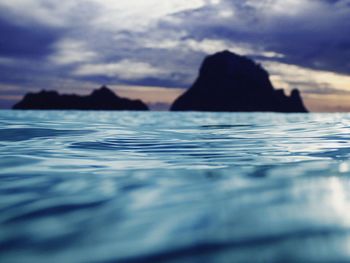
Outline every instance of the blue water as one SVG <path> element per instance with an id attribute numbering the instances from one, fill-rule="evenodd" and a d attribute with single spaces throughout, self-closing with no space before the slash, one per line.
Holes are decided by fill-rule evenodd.
<path id="1" fill-rule="evenodd" d="M 90 112 L 0 111 L 0 262 L 350 262 L 350 114 L 270 114 L 244 113 Z"/>

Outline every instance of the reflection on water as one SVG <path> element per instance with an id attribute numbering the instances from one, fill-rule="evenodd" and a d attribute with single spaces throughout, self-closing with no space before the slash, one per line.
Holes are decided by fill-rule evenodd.
<path id="1" fill-rule="evenodd" d="M 279 262 L 287 260 L 293 262 L 350 262 L 350 159 L 350 114 L 306 114 L 202 113 L 77 112 L 36 112 L 0 111 L 0 262 L 144 262 Z"/>

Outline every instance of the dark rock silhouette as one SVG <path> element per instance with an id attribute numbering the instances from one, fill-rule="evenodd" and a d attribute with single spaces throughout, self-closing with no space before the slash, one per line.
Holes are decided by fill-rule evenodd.
<path id="1" fill-rule="evenodd" d="M 132 110 L 139 111 L 148 110 L 148 107 L 140 100 L 133 100 L 122 98 L 118 96 L 105 86 L 93 91 L 89 96 L 67 95 L 61 95 L 55 91 L 46 91 L 44 90 L 38 93 L 27 93 L 21 101 L 13 106 L 13 109 L 49 110 Z"/>
<path id="2" fill-rule="evenodd" d="M 178 98 L 173 104 L 171 108 L 172 111 L 210 111 L 249 112 L 260 111 L 264 112 L 268 111 L 275 112 L 307 112 L 298 90 L 293 90 L 290 96 L 286 96 L 283 90 L 275 90 L 270 81 L 267 71 L 250 59 L 246 57 L 237 55 L 228 51 L 223 51 L 207 57 L 202 64 L 200 71 L 199 76 L 191 88 Z"/>

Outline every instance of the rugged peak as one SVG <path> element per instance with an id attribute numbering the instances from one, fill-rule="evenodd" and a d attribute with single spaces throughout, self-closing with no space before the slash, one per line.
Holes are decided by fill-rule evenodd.
<path id="1" fill-rule="evenodd" d="M 53 110 L 148 110 L 148 107 L 141 100 L 132 100 L 125 98 L 120 98 L 112 91 L 105 86 L 104 86 L 92 92 L 91 95 L 85 96 L 60 94 L 55 91 L 43 91 L 36 93 L 28 93 L 20 102 L 13 106 L 14 109 L 30 109 Z"/>
<path id="2" fill-rule="evenodd" d="M 202 64 L 200 71 L 200 78 L 204 79 L 207 81 L 216 81 L 218 88 L 223 88 L 227 86 L 228 82 L 231 82 L 230 87 L 232 89 L 232 82 L 238 82 L 245 83 L 244 85 L 247 92 L 248 86 L 253 89 L 259 88 L 260 89 L 265 87 L 267 90 L 271 91 L 273 86 L 269 83 L 268 74 L 261 66 L 262 65 L 256 63 L 252 60 L 244 56 L 241 56 L 226 50 L 225 51 L 219 52 L 213 55 L 207 57 Z M 226 84 L 222 85 L 220 83 L 226 80 Z"/>
<path id="3" fill-rule="evenodd" d="M 273 87 L 267 72 L 261 65 L 246 57 L 238 55 L 227 50 L 209 56 L 205 58 L 201 66 L 199 77 L 189 90 L 177 99 L 172 106 L 172 110 L 214 111 L 265 111 L 288 112 L 304 112 L 306 111 L 298 91 L 293 91 L 290 97 L 286 96 L 282 91 L 276 91 Z"/>
<path id="4" fill-rule="evenodd" d="M 301 98 L 300 91 L 297 89 L 293 89 L 291 93 L 291 97 L 294 98 Z"/>
<path id="5" fill-rule="evenodd" d="M 41 90 L 39 93 L 39 94 L 44 95 L 58 96 L 59 95 L 57 91 L 53 91 L 49 90 L 48 91 L 44 89 L 45 90 Z M 28 93 L 28 95 L 33 95 L 33 93 Z"/>
<path id="6" fill-rule="evenodd" d="M 111 90 L 106 86 L 102 86 L 101 88 L 93 90 L 93 92 L 91 94 L 92 97 L 116 97 L 117 95 Z"/>

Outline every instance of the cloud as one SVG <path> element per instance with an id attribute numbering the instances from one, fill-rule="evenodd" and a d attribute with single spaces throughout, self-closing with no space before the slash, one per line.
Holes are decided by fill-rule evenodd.
<path id="1" fill-rule="evenodd" d="M 195 12 L 186 12 L 174 15 L 179 19 L 174 23 L 168 21 L 169 27 L 182 28 L 187 27 L 187 34 L 198 40 L 209 38 L 234 43 L 246 43 L 259 49 L 284 55 L 283 62 L 295 64 L 311 68 L 345 73 L 349 75 L 350 69 L 348 62 L 350 55 L 349 35 L 346 33 L 350 25 L 350 7 L 343 1 L 339 1 L 335 4 L 327 1 L 305 0 L 263 0 L 251 1 L 225 1 L 220 6 L 232 10 L 233 17 L 220 17 L 216 15 L 219 8 L 211 6 L 207 6 Z"/>
<path id="2" fill-rule="evenodd" d="M 260 1 L 254 0 L 250 0 L 245 2 L 245 6 L 246 6 L 255 10 L 259 10 L 263 16 L 273 17 L 276 16 L 290 16 L 288 17 L 302 16 L 307 13 L 316 9 L 320 6 L 318 2 L 322 1 L 306 0 L 258 0 Z"/>
<path id="3" fill-rule="evenodd" d="M 289 88 L 298 87 L 308 92 L 317 92 L 325 87 L 336 90 L 348 90 L 350 83 L 345 75 L 350 74 L 350 38 L 348 31 L 350 24 L 350 4 L 348 0 L 154 0 L 130 0 L 126 1 L 104 0 L 13 0 L 0 2 L 0 34 L 7 37 L 0 37 L 0 84 L 21 85 L 24 91 L 35 86 L 37 89 L 51 87 L 67 90 L 86 83 L 98 85 L 102 82 L 109 84 L 175 87 L 187 87 L 194 81 L 203 56 L 225 49 L 256 59 L 270 70 L 276 86 Z"/>
<path id="4" fill-rule="evenodd" d="M 81 18 L 88 18 L 85 7 L 88 3 L 88 1 L 70 0 L 62 0 L 58 1 L 54 0 L 13 0 L 9 1 L 0 1 L 0 9 L 2 17 L 19 25 L 25 26 L 26 25 L 39 25 L 47 27 L 66 27 L 71 26 L 73 21 L 77 22 Z M 15 17 L 21 19 L 12 19 Z"/>
<path id="5" fill-rule="evenodd" d="M 98 76 L 117 77 L 121 79 L 128 80 L 134 80 L 143 79 L 149 77 L 160 77 L 167 72 L 163 69 L 157 68 L 147 63 L 135 61 L 130 60 L 126 59 L 117 63 L 97 64 L 86 64 L 81 66 L 73 72 L 74 75 L 79 76 Z"/>
<path id="6" fill-rule="evenodd" d="M 12 58 L 2 57 L 0 57 L 0 66 L 8 66 L 13 65 L 17 63 L 17 60 Z"/>
<path id="7" fill-rule="evenodd" d="M 0 56 L 7 57 L 37 57 L 44 57 L 52 52 L 51 46 L 59 39 L 61 32 L 57 30 L 50 30 L 46 27 L 42 26 L 37 26 L 32 28 L 20 25 L 17 25 L 0 18 L 0 32 L 1 36 L 0 41 Z"/>
<path id="8" fill-rule="evenodd" d="M 258 56 L 269 58 L 275 57 L 280 58 L 284 55 L 269 51 L 259 50 L 259 48 L 254 48 L 254 46 L 250 44 L 244 43 L 230 43 L 230 41 L 218 39 L 206 39 L 199 40 L 188 38 L 181 40 L 170 40 L 168 39 L 156 41 L 151 42 L 151 41 L 145 43 L 144 47 L 150 48 L 161 49 L 180 49 L 192 52 L 201 52 L 208 55 L 226 49 L 241 55 Z"/>
<path id="9" fill-rule="evenodd" d="M 334 94 L 335 93 L 350 93 L 350 76 L 327 71 L 322 71 L 301 67 L 294 65 L 269 61 L 270 62 L 262 62 L 265 68 L 269 71 L 271 79 L 276 87 L 285 89 L 290 90 L 294 88 L 299 88 L 303 93 L 326 94 L 330 94 L 332 90 Z"/>
<path id="10" fill-rule="evenodd" d="M 63 39 L 55 44 L 55 52 L 48 59 L 53 63 L 59 65 L 66 65 L 85 62 L 89 62 L 94 60 L 98 58 L 97 52 L 89 50 L 88 46 L 85 42 L 77 40 L 69 39 Z"/>
<path id="11" fill-rule="evenodd" d="M 205 2 L 201 0 L 169 0 L 165 1 L 153 0 L 142 1 L 136 0 L 121 1 L 107 0 L 90 0 L 98 6 L 98 15 L 92 21 L 91 25 L 100 29 L 107 29 L 115 32 L 124 30 L 137 31 L 143 31 L 156 24 L 158 20 L 166 16 L 179 12 L 187 10 L 192 10 L 204 6 Z"/>

